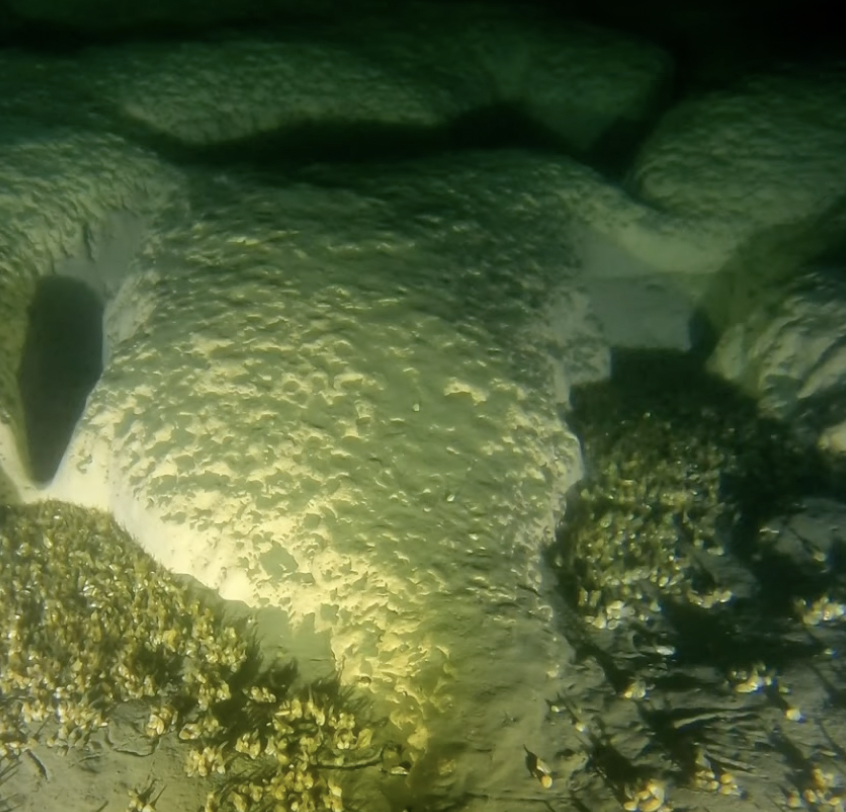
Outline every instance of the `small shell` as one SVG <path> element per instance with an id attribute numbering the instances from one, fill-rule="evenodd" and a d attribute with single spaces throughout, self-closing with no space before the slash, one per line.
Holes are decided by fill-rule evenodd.
<path id="1" fill-rule="evenodd" d="M 198 725 L 194 723 L 189 723 L 184 725 L 179 732 L 178 737 L 181 741 L 189 741 L 198 739 L 202 735 Z"/>
<path id="2" fill-rule="evenodd" d="M 753 693 L 758 691 L 762 686 L 762 681 L 760 677 L 755 674 L 746 680 L 734 686 L 734 690 L 739 693 Z"/>
<path id="3" fill-rule="evenodd" d="M 656 797 L 650 797 L 647 799 L 639 802 L 638 807 L 639 812 L 657 812 L 663 805 L 663 800 Z"/>
<path id="4" fill-rule="evenodd" d="M 528 748 L 524 748 L 526 751 L 525 763 L 530 773 L 538 780 L 542 787 L 549 788 L 553 785 L 551 770 L 547 764 L 534 753 L 528 750 Z"/>
<path id="5" fill-rule="evenodd" d="M 790 790 L 785 797 L 785 804 L 790 809 L 803 809 L 805 805 L 803 800 L 795 790 Z"/>
<path id="6" fill-rule="evenodd" d="M 155 713 L 152 712 L 145 729 L 147 735 L 152 738 L 160 737 L 164 734 L 166 727 L 165 721 L 162 717 Z"/>
<path id="7" fill-rule="evenodd" d="M 646 686 L 641 682 L 636 680 L 625 689 L 622 694 L 623 698 L 636 700 L 645 698 L 647 694 Z"/>
<path id="8" fill-rule="evenodd" d="M 646 785 L 646 789 L 650 795 L 656 798 L 663 804 L 666 794 L 666 788 L 664 782 L 654 778 L 651 778 Z"/>

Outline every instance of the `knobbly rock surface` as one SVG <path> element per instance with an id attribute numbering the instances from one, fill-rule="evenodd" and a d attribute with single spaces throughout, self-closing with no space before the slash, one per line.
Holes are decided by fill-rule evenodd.
<path id="1" fill-rule="evenodd" d="M 364 17 L 277 38 L 228 33 L 205 40 L 86 48 L 57 57 L 4 52 L 0 74 L 0 497 L 13 503 L 56 498 L 112 514 L 156 560 L 257 611 L 277 613 L 276 635 L 291 653 L 369 697 L 382 734 L 400 744 L 350 776 L 366 809 L 391 812 L 427 802 L 486 811 L 533 804 L 596 810 L 837 808 L 845 802 L 837 761 L 844 751 L 838 691 L 844 608 L 839 496 L 825 454 L 840 447 L 838 286 L 823 280 L 765 301 L 761 294 L 839 236 L 843 72 L 830 65 L 815 84 L 793 68 L 758 76 L 673 106 L 642 147 L 623 190 L 602 174 L 631 154 L 667 84 L 670 62 L 661 50 L 604 30 L 556 27 L 511 11 L 478 18 L 468 5 L 446 24 L 422 12 L 403 27 Z M 102 370 L 54 478 L 34 478 L 19 373 L 28 337 L 28 311 L 50 273 L 85 284 L 104 306 Z M 617 362 L 610 391 L 583 389 L 610 376 L 609 345 L 689 348 L 696 312 L 728 325 L 713 368 L 747 386 L 772 413 L 817 429 L 818 450 L 721 390 L 663 360 L 658 388 L 647 385 L 655 370 Z M 499 145 L 495 111 L 505 108 L 545 134 L 532 148 L 466 149 L 473 126 Z"/>
<path id="2" fill-rule="evenodd" d="M 406 191 L 412 176 L 397 168 L 381 186 L 328 190 L 317 183 L 234 175 L 216 179 L 193 178 L 190 212 L 179 202 L 161 213 L 125 284 L 107 307 L 108 360 L 49 494 L 109 510 L 154 557 L 173 571 L 189 573 L 228 599 L 283 609 L 293 627 L 307 625 L 328 638 L 345 684 L 369 687 L 380 710 L 415 748 L 430 754 L 410 779 L 414 792 L 459 780 L 478 789 L 508 784 L 523 767 L 513 756 L 517 738 L 537 738 L 545 726 L 543 697 L 561 679 L 571 649 L 542 619 L 551 611 L 540 593 L 540 546 L 551 540 L 566 490 L 580 474 L 579 448 L 555 411 L 560 401 L 548 347 L 539 340 L 544 305 L 568 279 L 531 259 L 545 252 L 552 238 L 532 224 L 543 205 L 544 175 L 535 174 L 535 195 L 513 214 L 508 229 L 492 229 L 480 218 L 496 216 L 482 201 L 496 197 L 495 187 L 468 182 L 487 170 L 484 157 L 472 170 L 443 160 L 414 170 L 414 199 Z M 513 720 L 512 732 L 495 734 L 498 707 Z M 457 747 L 461 766 L 451 767 L 439 753 Z M 514 157 L 526 184 L 534 163 Z"/>
<path id="3" fill-rule="evenodd" d="M 767 413 L 789 423 L 799 432 L 821 447 L 842 457 L 846 452 L 846 347 L 843 335 L 843 325 L 846 318 L 846 286 L 842 266 L 835 265 L 809 271 L 788 284 L 773 289 L 765 301 L 723 334 L 709 362 L 711 368 L 722 377 L 735 383 L 757 400 Z"/>

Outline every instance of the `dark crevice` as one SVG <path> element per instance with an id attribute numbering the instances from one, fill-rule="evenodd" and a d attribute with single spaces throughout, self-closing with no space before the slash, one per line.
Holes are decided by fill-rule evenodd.
<path id="1" fill-rule="evenodd" d="M 49 482 L 55 474 L 89 394 L 102 372 L 102 302 L 91 288 L 77 280 L 60 276 L 48 276 L 40 281 L 28 312 L 28 330 L 18 374 L 18 381 L 24 410 L 26 438 L 33 480 L 40 483 Z"/>

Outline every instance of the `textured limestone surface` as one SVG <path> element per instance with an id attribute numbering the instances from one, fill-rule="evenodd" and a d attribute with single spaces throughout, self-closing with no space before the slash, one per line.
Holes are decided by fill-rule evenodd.
<path id="1" fill-rule="evenodd" d="M 514 105 L 581 156 L 605 147 L 613 132 L 618 142 L 645 123 L 670 79 L 671 63 L 667 55 L 653 45 L 603 29 L 552 22 L 519 10 L 471 5 L 435 9 L 422 4 L 407 6 L 401 19 L 363 15 L 334 24 L 289 27 L 266 37 L 223 35 L 192 42 L 169 42 L 88 50 L 81 55 L 76 82 L 88 88 L 92 96 L 125 119 L 181 143 L 209 145 L 273 132 L 283 149 L 300 150 L 335 126 L 339 137 L 367 149 L 353 128 L 359 128 L 389 151 L 405 135 L 423 143 L 445 143 L 450 136 L 445 129 L 500 104 Z"/>
<path id="2" fill-rule="evenodd" d="M 846 148 L 842 136 L 846 121 L 846 66 L 837 63 L 809 68 L 787 68 L 774 73 L 749 76 L 725 89 L 693 97 L 670 109 L 644 144 L 630 171 L 631 187 L 647 201 L 670 212 L 731 222 L 748 237 L 764 229 L 814 221 L 840 202 L 846 193 L 842 179 L 846 165 Z"/>
<path id="3" fill-rule="evenodd" d="M 27 454 L 20 441 L 23 435 L 23 416 L 17 377 L 27 333 L 27 309 L 34 296 L 37 277 L 49 274 L 70 255 L 84 257 L 97 249 L 87 240 L 89 223 L 104 220 L 109 211 L 123 210 L 127 216 L 144 217 L 161 204 L 174 188 L 178 174 L 147 152 L 107 133 L 94 133 L 63 127 L 45 128 L 30 121 L 5 118 L 0 147 L 0 318 L 0 464 L 21 491 L 29 491 Z"/>
<path id="4" fill-rule="evenodd" d="M 760 303 L 746 319 L 731 327 L 722 337 L 709 362 L 712 370 L 726 379 L 736 383 L 756 399 L 767 413 L 790 422 L 817 441 L 823 448 L 846 455 L 846 342 L 842 328 L 846 320 L 846 288 L 842 265 L 808 271 L 788 286 L 772 292 L 770 300 Z"/>
<path id="5" fill-rule="evenodd" d="M 378 707 L 423 754 L 403 783 L 406 798 L 447 786 L 481 810 L 488 796 L 570 804 L 567 781 L 546 790 L 526 771 L 524 746 L 554 753 L 549 701 L 581 691 L 595 677 L 597 703 L 620 707 L 630 752 L 647 745 L 635 706 L 614 692 L 596 663 L 579 672 L 568 644 L 548 622 L 553 612 L 540 554 L 562 512 L 564 491 L 582 474 L 578 444 L 557 414 L 572 384 L 608 375 L 608 349 L 599 321 L 615 341 L 684 344 L 683 323 L 712 276 L 731 262 L 750 234 L 739 219 L 680 205 L 638 202 L 591 170 L 559 155 L 501 150 L 418 157 L 431 132 L 498 102 L 523 105 L 574 151 L 587 152 L 646 112 L 667 68 L 660 55 L 595 32 L 562 36 L 510 18 L 492 18 L 488 27 L 464 26 L 441 57 L 445 34 L 421 21 L 422 36 L 361 26 L 343 34 L 362 43 L 353 51 L 324 27 L 320 45 L 293 38 L 280 52 L 267 41 L 226 35 L 216 42 L 100 49 L 61 59 L 4 57 L 25 70 L 0 98 L 7 141 L 0 144 L 0 342 L 0 463 L 15 498 L 55 497 L 110 511 L 150 553 L 172 570 L 191 574 L 229 598 L 284 609 L 295 631 L 327 635 L 344 683 L 371 688 Z M 105 300 L 105 367 L 54 482 L 39 491 L 28 476 L 16 374 L 38 277 L 54 271 L 85 281 Z M 335 147 L 344 136 L 339 120 L 409 137 L 414 160 L 297 168 L 296 150 L 315 133 Z M 177 173 L 155 155 L 186 161 Z M 415 62 L 410 43 L 429 43 Z M 361 150 L 373 146 L 354 126 Z M 52 114 L 68 124 L 47 126 Z"/>
<path id="6" fill-rule="evenodd" d="M 687 288 L 718 333 L 740 318 L 744 318 L 771 285 L 793 277 L 800 266 L 839 243 L 846 221 L 846 186 L 843 182 L 846 154 L 842 133 L 846 122 L 846 67 L 839 63 L 827 63 L 810 68 L 784 67 L 770 73 L 749 75 L 724 88 L 687 98 L 669 109 L 646 140 L 629 171 L 628 187 L 635 196 L 673 218 L 682 218 L 713 247 L 710 256 L 718 261 L 707 271 L 715 275 L 706 284 L 703 296 Z M 704 270 L 702 263 L 690 264 L 680 252 L 673 252 L 687 271 Z"/>
<path id="7" fill-rule="evenodd" d="M 370 686 L 393 720 L 418 747 L 432 740 L 431 757 L 417 772 L 418 789 L 452 781 L 443 748 L 460 747 L 465 786 L 491 789 L 526 770 L 514 753 L 545 728 L 545 696 L 556 693 L 571 652 L 546 622 L 551 611 L 543 596 L 540 552 L 562 513 L 564 493 L 581 473 L 578 443 L 561 422 L 548 349 L 542 328 L 544 305 L 571 284 L 564 215 L 540 217 L 558 197 L 554 164 L 518 155 L 436 160 L 374 171 L 311 170 L 298 182 L 265 174 L 192 177 L 190 210 L 180 202 L 161 213 L 124 286 L 106 308 L 110 355 L 49 495 L 108 509 L 154 557 L 176 572 L 187 572 L 231 599 L 284 608 L 293 623 L 329 632 L 334 656 L 346 683 Z M 500 731 L 503 712 L 513 720 L 509 731 Z"/>
<path id="8" fill-rule="evenodd" d="M 483 116 L 503 115 L 503 107 L 548 133 L 557 144 L 584 158 L 611 155 L 611 145 L 622 149 L 648 123 L 671 78 L 672 64 L 667 54 L 652 44 L 605 29 L 550 21 L 524 10 L 468 5 L 434 10 L 426 4 L 408 4 L 400 18 L 368 15 L 266 29 L 263 35 L 224 31 L 191 40 L 137 41 L 106 47 L 91 47 L 63 55 L 8 50 L 0 54 L 0 113 L 29 119 L 112 127 L 167 151 L 187 145 L 219 146 L 240 139 L 267 140 L 292 161 L 304 152 L 322 150 L 382 153 L 448 147 Z"/>
<path id="9" fill-rule="evenodd" d="M 613 150 L 629 150 L 633 133 L 645 123 L 667 77 L 667 60 L 660 51 L 607 31 L 581 27 L 560 28 L 526 14 L 488 11 L 477 19 L 475 5 L 434 16 L 421 6 L 400 21 L 381 22 L 366 16 L 336 28 L 324 24 L 290 28 L 276 39 L 224 34 L 202 40 L 88 49 L 62 58 L 11 52 L 0 56 L 1 80 L 0 113 L 48 125 L 57 116 L 69 126 L 116 132 L 178 161 L 269 160 L 296 165 L 301 159 L 346 154 L 378 157 L 387 151 L 403 155 L 448 146 L 499 104 L 522 111 L 570 152 L 587 158 L 614 159 Z M 688 346 L 682 321 L 694 308 L 710 276 L 728 264 L 743 242 L 731 222 L 702 222 L 686 215 L 669 215 L 639 203 L 587 167 L 572 163 L 561 188 L 567 205 L 584 227 L 577 241 L 587 277 L 600 280 L 588 297 L 600 300 L 606 329 L 624 343 Z M 670 327 L 655 330 L 658 312 L 669 302 L 675 313 Z M 637 302 L 637 314 L 623 313 L 632 329 L 620 330 L 619 302 Z M 462 18 L 450 28 L 450 13 Z M 644 336 L 637 325 L 648 325 Z"/>

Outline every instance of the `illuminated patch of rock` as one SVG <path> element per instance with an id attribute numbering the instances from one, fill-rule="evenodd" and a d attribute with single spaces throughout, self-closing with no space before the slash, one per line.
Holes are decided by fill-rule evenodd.
<path id="1" fill-rule="evenodd" d="M 387 715 L 417 751 L 456 748 L 458 769 L 479 789 L 510 785 L 521 772 L 513 747 L 543 734 L 542 692 L 556 690 L 571 650 L 545 622 L 551 612 L 539 590 L 541 547 L 552 538 L 567 489 L 581 473 L 579 447 L 557 412 L 569 384 L 565 369 L 555 384 L 553 343 L 540 335 L 548 300 L 575 287 L 558 264 L 541 260 L 552 251 L 564 264 L 560 233 L 539 216 L 558 200 L 559 173 L 532 157 L 473 154 L 384 167 L 380 178 L 351 168 L 313 169 L 301 181 L 269 176 L 194 177 L 191 208 L 178 204 L 163 214 L 126 284 L 106 310 L 109 359 L 49 492 L 54 496 L 111 511 L 148 552 L 172 571 L 190 574 L 226 598 L 283 609 L 295 629 L 310 628 L 327 637 L 344 683 L 371 689 L 378 715 Z M 493 755 L 488 744 L 498 727 L 497 714 L 488 715 L 487 692 L 516 719 L 511 741 L 500 735 Z M 434 780 L 411 772 L 410 799 Z M 509 190 L 535 188 L 512 208 Z M 483 719 L 469 738 L 464 713 Z M 452 780 L 445 764 L 439 780 L 445 788 Z"/>

